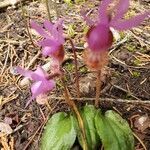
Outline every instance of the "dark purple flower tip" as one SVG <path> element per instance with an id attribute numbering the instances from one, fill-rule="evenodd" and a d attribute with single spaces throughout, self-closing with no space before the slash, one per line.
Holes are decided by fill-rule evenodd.
<path id="1" fill-rule="evenodd" d="M 87 34 L 86 38 L 87 36 L 87 40 L 88 46 L 92 51 L 99 51 L 108 50 L 108 48 L 110 48 L 112 44 L 113 40 L 113 36 L 111 31 L 110 31 L 109 27 L 100 24 L 94 27 L 91 27 Z"/>

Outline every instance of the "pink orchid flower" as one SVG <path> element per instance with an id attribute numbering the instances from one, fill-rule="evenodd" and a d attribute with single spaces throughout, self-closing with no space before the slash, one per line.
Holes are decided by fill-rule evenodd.
<path id="1" fill-rule="evenodd" d="M 36 30 L 44 39 L 40 40 L 38 43 L 38 45 L 42 47 L 42 54 L 45 56 L 49 56 L 56 59 L 60 62 L 62 62 L 64 57 L 64 52 L 63 45 L 65 41 L 65 39 L 63 35 L 63 28 L 62 23 L 63 23 L 62 19 L 60 19 L 54 24 L 53 25 L 50 21 L 46 20 L 44 22 L 42 27 L 33 21 L 30 22 L 32 28 Z"/>
<path id="2" fill-rule="evenodd" d="M 128 11 L 129 5 L 129 0 L 119 0 L 118 4 L 115 7 L 114 5 L 115 14 L 113 17 L 112 12 L 113 11 L 109 12 L 107 10 L 112 0 L 103 0 L 99 8 L 99 13 L 98 20 L 94 21 L 89 18 L 82 12 L 82 14 L 85 20 L 90 27 L 89 31 L 88 31 L 86 36 L 87 46 L 86 50 L 84 52 L 84 58 L 86 63 L 91 69 L 96 70 L 100 69 L 106 65 L 107 65 L 108 61 L 108 50 L 111 46 L 113 42 L 113 35 L 110 29 L 111 27 L 115 29 L 120 31 L 130 29 L 139 25 L 150 13 L 150 11 L 138 15 L 129 19 L 123 19 L 124 14 Z"/>
<path id="3" fill-rule="evenodd" d="M 26 77 L 27 77 L 34 82 L 31 86 L 31 91 L 32 95 L 31 99 L 27 102 L 26 106 L 28 106 L 31 101 L 37 97 L 48 93 L 50 91 L 55 87 L 55 83 L 54 80 L 50 79 L 48 79 L 48 76 L 44 70 L 40 67 L 38 67 L 36 71 L 34 71 L 26 70 L 20 67 L 16 67 L 15 69 L 17 73 L 18 73 Z"/>
<path id="4" fill-rule="evenodd" d="M 89 49 L 96 52 L 105 50 L 109 50 L 107 49 L 110 48 L 113 42 L 113 36 L 111 31 L 110 28 L 111 27 L 115 29 L 120 31 L 130 29 L 137 26 L 149 15 L 150 15 L 150 11 L 148 11 L 142 14 L 132 17 L 129 19 L 124 19 L 122 18 L 127 11 L 128 11 L 129 5 L 129 0 L 119 0 L 119 3 L 114 7 L 115 11 L 115 15 L 116 16 L 112 17 L 112 14 L 107 11 L 109 4 L 113 1 L 111 0 L 103 0 L 99 8 L 99 18 L 97 21 L 93 21 L 84 14 L 83 16 L 87 23 L 87 24 L 91 26 L 87 34 L 87 41 Z"/>

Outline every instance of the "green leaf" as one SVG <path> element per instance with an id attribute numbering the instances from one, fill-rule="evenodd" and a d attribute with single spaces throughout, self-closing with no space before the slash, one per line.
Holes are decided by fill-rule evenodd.
<path id="1" fill-rule="evenodd" d="M 72 3 L 72 1 L 70 0 L 64 0 L 65 3 L 69 5 L 73 4 Z"/>
<path id="2" fill-rule="evenodd" d="M 46 127 L 42 136 L 41 140 L 41 144 L 40 146 L 41 150 L 70 150 L 70 149 L 73 145 L 75 141 L 76 137 L 76 133 L 74 125 L 74 120 L 72 116 L 67 114 L 63 112 L 59 112 L 59 113 L 53 115 L 49 120 L 46 125 Z"/>
<path id="3" fill-rule="evenodd" d="M 81 115 L 83 119 L 85 129 L 87 142 L 88 148 L 88 150 L 95 150 L 97 147 L 99 143 L 99 138 L 95 127 L 94 118 L 96 114 L 97 111 L 94 106 L 90 105 L 86 105 L 81 111 Z M 78 132 L 78 139 L 81 146 L 82 146 L 81 133 L 81 132 Z M 79 131 L 79 129 L 77 130 Z"/>
<path id="4" fill-rule="evenodd" d="M 105 150 L 134 150 L 134 138 L 131 130 L 127 122 L 123 119 L 115 112 L 111 110 L 107 111 L 103 116 L 100 110 L 98 110 L 98 112 L 95 118 L 95 124 L 96 128 Z"/>
<path id="5" fill-rule="evenodd" d="M 106 112 L 105 115 L 108 119 L 109 122 L 111 122 L 113 128 L 114 125 L 114 131 L 118 132 L 118 136 L 120 131 L 120 134 L 123 134 L 122 137 L 123 135 L 122 139 L 123 139 L 125 144 L 126 144 L 128 150 L 133 150 L 134 148 L 134 139 L 132 131 L 129 126 L 128 122 L 125 120 L 118 114 L 114 111 L 110 110 Z"/>

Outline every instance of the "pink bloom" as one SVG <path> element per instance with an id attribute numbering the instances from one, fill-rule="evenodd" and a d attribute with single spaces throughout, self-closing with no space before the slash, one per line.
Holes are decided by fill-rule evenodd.
<path id="1" fill-rule="evenodd" d="M 32 95 L 31 100 L 28 101 L 26 105 L 27 107 L 29 103 L 38 96 L 46 94 L 50 91 L 55 87 L 55 83 L 54 80 L 50 79 L 48 79 L 48 76 L 44 70 L 40 67 L 38 67 L 36 71 L 32 71 L 23 69 L 19 67 L 16 68 L 17 73 L 18 73 L 24 76 L 29 78 L 29 79 L 33 81 L 33 85 L 32 83 L 31 88 Z"/>
<path id="2" fill-rule="evenodd" d="M 113 1 L 111 0 L 103 0 L 100 7 L 99 8 L 99 18 L 97 21 L 93 21 L 89 18 L 83 14 L 85 19 L 87 23 L 91 26 L 87 34 L 87 41 L 89 49 L 90 49 L 93 51 L 99 51 L 108 50 L 112 44 L 113 40 L 113 36 L 111 30 L 110 32 L 110 27 L 112 27 L 117 30 L 125 30 L 130 29 L 137 26 L 149 15 L 150 15 L 150 11 L 148 11 L 142 14 L 140 14 L 136 16 L 129 19 L 121 19 L 128 10 L 129 6 L 129 0 L 120 0 L 119 3 L 113 8 L 116 10 L 115 15 L 116 16 L 112 17 L 112 14 L 107 11 L 109 4 Z"/>
<path id="3" fill-rule="evenodd" d="M 60 20 L 59 20 L 54 24 L 53 24 L 47 20 L 44 21 L 43 26 L 44 27 L 39 26 L 38 24 L 33 21 L 31 21 L 31 24 L 30 22 L 32 28 L 36 30 L 44 39 L 42 39 L 42 40 L 38 42 L 38 46 L 39 44 L 42 48 L 43 49 L 42 54 L 45 56 L 49 56 L 53 58 L 57 59 L 61 62 L 63 60 L 64 56 L 64 52 L 63 45 L 65 41 L 64 37 L 63 36 L 63 28 L 62 24 L 63 22 L 61 18 Z"/>

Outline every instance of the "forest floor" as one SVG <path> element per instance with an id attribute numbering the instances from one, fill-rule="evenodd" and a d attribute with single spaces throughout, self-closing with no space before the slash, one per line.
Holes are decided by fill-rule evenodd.
<path id="1" fill-rule="evenodd" d="M 0 121 L 7 125 L 7 131 L 11 133 L 7 136 L 0 133 L 0 149 L 5 147 L 5 150 L 8 150 L 8 146 L 12 150 L 14 149 L 19 150 L 38 150 L 41 135 L 48 116 L 60 111 L 68 111 L 70 110 L 62 98 L 62 87 L 59 79 L 56 89 L 51 92 L 49 96 L 49 102 L 50 108 L 44 105 L 38 105 L 35 100 L 25 109 L 25 105 L 31 94 L 29 89 L 27 86 L 23 87 L 20 84 L 23 78 L 12 73 L 12 67 L 16 66 L 20 66 L 34 70 L 39 65 L 43 65 L 50 61 L 49 58 L 44 58 L 41 54 L 39 48 L 33 46 L 28 34 L 26 26 L 29 20 L 29 17 L 39 23 L 48 18 L 45 3 L 33 0 L 34 1 L 23 1 L 23 7 L 25 11 L 25 17 L 23 17 L 21 7 L 19 3 L 13 6 L 11 5 L 4 8 L 0 8 Z M 135 138 L 135 150 L 150 150 L 150 26 L 148 26 L 148 19 L 146 19 L 140 26 L 128 31 L 122 32 L 117 37 L 119 41 L 115 41 L 109 52 L 109 65 L 103 70 L 102 79 L 101 100 L 100 107 L 104 110 L 112 109 L 118 112 L 122 117 L 128 121 L 133 131 L 140 139 Z M 57 14 L 54 3 L 50 3 L 52 20 L 56 20 L 57 15 L 64 18 L 64 26 L 65 34 L 71 37 L 74 41 L 78 57 L 80 82 L 82 97 L 85 97 L 81 100 L 76 100 L 76 103 L 80 106 L 85 105 L 85 103 L 94 104 L 95 88 L 95 75 L 83 64 L 82 55 L 84 48 L 85 37 L 84 36 L 87 30 L 87 27 L 80 14 L 80 10 L 84 8 L 93 19 L 96 15 L 99 2 L 98 0 L 93 2 L 89 0 L 83 3 L 68 5 L 62 2 L 58 2 Z M 66 54 L 66 58 L 63 64 L 69 89 L 74 98 L 76 94 L 74 83 L 75 79 L 73 55 L 69 43 L 66 43 L 65 48 Z M 130 10 L 126 16 L 131 16 L 150 8 L 150 5 L 147 0 L 132 0 Z M 30 30 L 35 42 L 39 39 L 34 32 Z M 141 124 L 140 120 L 144 120 Z"/>

